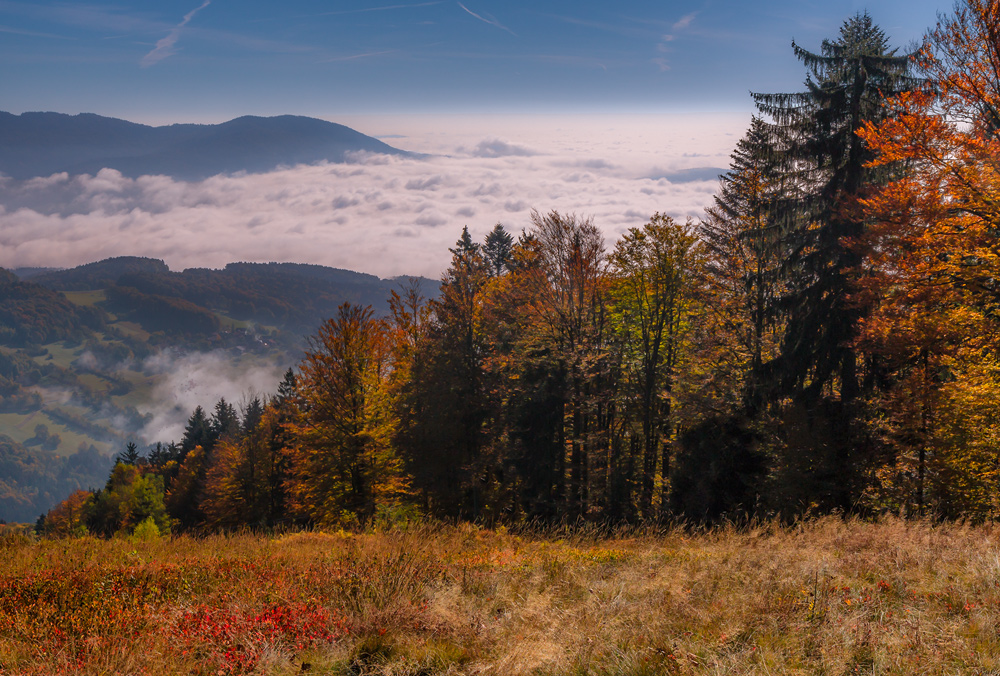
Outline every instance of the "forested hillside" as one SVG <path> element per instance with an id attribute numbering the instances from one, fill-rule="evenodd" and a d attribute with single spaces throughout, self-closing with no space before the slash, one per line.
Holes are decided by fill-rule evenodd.
<path id="1" fill-rule="evenodd" d="M 71 524 L 59 520 L 58 529 L 114 530 L 152 519 L 159 528 L 218 529 L 285 523 L 336 526 L 410 513 L 491 522 L 717 520 L 775 515 L 787 519 L 808 513 L 894 513 L 980 520 L 997 517 L 1000 501 L 997 427 L 1000 386 L 997 278 L 1000 187 L 1000 43 L 993 39 L 1000 12 L 996 3 L 967 0 L 929 34 L 927 44 L 912 55 L 898 51 L 866 13 L 851 18 L 815 53 L 793 44 L 793 53 L 807 71 L 803 92 L 753 95 L 759 111 L 734 153 L 714 205 L 699 222 L 680 223 L 660 213 L 609 245 L 591 220 L 570 214 L 534 212 L 531 227 L 515 240 L 500 224 L 479 244 L 464 230 L 434 300 L 415 286 L 390 296 L 384 319 L 364 301 L 343 303 L 312 338 L 304 358 L 272 398 L 257 398 L 238 411 L 224 400 L 194 411 L 183 439 L 144 457 L 132 452 Z M 137 481 L 157 496 L 142 506 L 112 496 L 132 495 Z"/>
<path id="2" fill-rule="evenodd" d="M 172 271 L 160 260 L 132 257 L 117 257 L 65 270 L 33 275 L 31 281 L 54 290 L 67 291 L 104 291 L 111 306 L 135 317 L 135 321 L 152 332 L 210 334 L 220 329 L 205 314 L 218 311 L 237 321 L 249 321 L 280 329 L 289 345 L 298 343 L 303 335 L 311 333 L 344 302 L 374 306 L 379 313 L 387 312 L 386 296 L 399 280 L 382 280 L 373 275 L 315 265 L 284 263 L 231 263 L 221 270 L 192 268 L 177 272 Z M 432 292 L 433 281 L 421 278 L 420 285 L 426 295 Z"/>
<path id="3" fill-rule="evenodd" d="M 0 520 L 33 521 L 72 491 L 102 485 L 113 455 L 130 439 L 140 439 L 156 432 L 151 411 L 163 406 L 171 394 L 162 392 L 169 373 L 159 366 L 163 359 L 184 363 L 185 355 L 206 354 L 205 366 L 227 363 L 246 370 L 271 369 L 276 361 L 286 367 L 300 358 L 305 337 L 343 302 L 377 302 L 382 313 L 388 312 L 384 296 L 401 282 L 319 266 L 284 264 L 233 264 L 222 270 L 171 271 L 161 260 L 123 256 L 64 270 L 28 270 L 25 281 L 0 269 L 0 431 L 5 436 L 0 447 Z M 172 369 L 196 368 L 174 364 Z"/>
<path id="4" fill-rule="evenodd" d="M 60 294 L 33 283 L 20 281 L 13 273 L 0 269 L 0 344 L 21 347 L 28 345 L 66 340 L 79 340 L 92 331 L 101 329 L 106 321 L 104 315 L 98 308 L 76 306 Z"/>

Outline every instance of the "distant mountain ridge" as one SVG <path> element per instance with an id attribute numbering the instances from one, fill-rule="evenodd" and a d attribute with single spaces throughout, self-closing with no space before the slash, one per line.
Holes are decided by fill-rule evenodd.
<path id="1" fill-rule="evenodd" d="M 160 259 L 125 256 L 106 259 L 72 268 L 35 274 L 30 277 L 30 282 L 55 291 L 104 291 L 122 301 L 121 289 L 129 289 L 127 299 L 136 309 L 157 299 L 174 299 L 208 311 L 220 311 L 237 320 L 257 322 L 275 326 L 286 332 L 303 336 L 311 334 L 324 319 L 335 315 L 338 306 L 345 302 L 371 306 L 379 316 L 387 313 L 389 292 L 404 286 L 405 278 L 383 279 L 369 274 L 312 264 L 233 262 L 220 269 L 192 268 L 174 272 Z M 438 281 L 425 278 L 415 278 L 423 295 L 429 298 L 437 295 Z"/>
<path id="2" fill-rule="evenodd" d="M 185 180 L 198 180 L 222 173 L 263 172 L 285 165 L 347 161 L 351 153 L 364 152 L 398 155 L 412 155 L 343 125 L 308 117 L 288 115 L 269 117 L 243 116 L 218 125 L 178 124 L 155 127 L 87 113 L 72 115 L 49 112 L 29 112 L 18 115 L 0 111 L 0 173 L 21 180 L 62 172 L 96 174 L 101 168 L 113 168 L 130 177 L 162 174 Z"/>

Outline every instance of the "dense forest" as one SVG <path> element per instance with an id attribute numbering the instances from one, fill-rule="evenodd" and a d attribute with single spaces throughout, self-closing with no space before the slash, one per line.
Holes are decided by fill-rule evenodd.
<path id="1" fill-rule="evenodd" d="M 43 519 L 49 531 L 110 533 L 137 527 L 207 530 L 293 523 L 336 527 L 416 514 L 496 523 L 577 521 L 632 522 L 680 519 L 696 522 L 816 513 L 885 513 L 988 520 L 1000 512 L 1000 375 L 997 271 L 1000 221 L 1000 2 L 963 0 L 913 54 L 896 50 L 867 14 L 854 15 L 816 54 L 792 43 L 808 75 L 801 93 L 753 95 L 759 112 L 736 149 L 713 206 L 700 221 L 681 223 L 659 213 L 609 246 L 592 220 L 566 213 L 533 213 L 531 227 L 515 237 L 499 224 L 481 244 L 462 232 L 436 298 L 427 301 L 416 285 L 392 293 L 386 318 L 364 305 L 345 302 L 312 338 L 304 359 L 271 397 L 195 410 L 182 440 L 141 454 L 133 445 L 122 454 L 103 490 L 75 494 Z"/>
<path id="2" fill-rule="evenodd" d="M 297 346 L 302 336 L 312 331 L 343 302 L 374 306 L 380 313 L 387 310 L 385 295 L 397 283 L 371 275 L 316 265 L 284 263 L 230 263 L 220 270 L 196 268 L 173 272 L 161 260 L 136 257 L 116 257 L 65 270 L 44 272 L 30 276 L 31 282 L 56 291 L 101 291 L 106 293 L 108 310 L 140 325 L 150 332 L 184 337 L 189 344 L 200 336 L 211 335 L 219 330 L 219 323 L 212 313 L 220 312 L 237 321 L 248 321 L 274 328 L 287 335 L 285 342 Z M 432 285 L 432 280 L 419 278 L 423 289 Z"/>

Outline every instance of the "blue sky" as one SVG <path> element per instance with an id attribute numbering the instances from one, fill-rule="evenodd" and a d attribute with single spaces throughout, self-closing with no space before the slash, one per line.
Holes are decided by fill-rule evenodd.
<path id="1" fill-rule="evenodd" d="M 305 114 L 336 120 L 338 115 L 434 113 L 640 113 L 750 110 L 748 91 L 798 90 L 805 73 L 792 55 L 790 40 L 816 50 L 824 37 L 834 37 L 844 19 L 867 8 L 895 45 L 913 44 L 949 5 L 929 0 L 894 0 L 869 4 L 840 0 L 782 0 L 757 3 L 738 0 L 600 1 L 375 0 L 265 2 L 258 0 L 123 0 L 101 3 L 0 0 L 0 109 L 10 111 L 93 112 L 147 122 L 220 121 L 243 114 Z"/>

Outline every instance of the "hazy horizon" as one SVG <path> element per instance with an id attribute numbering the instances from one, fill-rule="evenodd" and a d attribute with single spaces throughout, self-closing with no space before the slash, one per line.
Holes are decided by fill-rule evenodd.
<path id="1" fill-rule="evenodd" d="M 480 239 L 499 221 L 515 233 L 529 226 L 531 209 L 545 212 L 554 209 L 594 218 L 610 244 L 628 227 L 641 225 L 657 210 L 679 219 L 697 218 L 711 202 L 717 180 L 750 117 L 743 114 L 639 116 L 452 116 L 445 120 L 430 117 L 376 116 L 338 120 L 398 148 L 433 155 L 425 159 L 369 156 L 349 164 L 301 166 L 261 174 L 218 176 L 192 183 L 161 176 L 125 177 L 110 169 L 91 176 L 56 175 L 22 182 L 0 181 L 0 212 L 6 224 L 0 238 L 0 267 L 68 267 L 118 255 L 138 255 L 164 259 L 171 268 L 220 267 L 235 261 L 316 263 L 389 277 L 408 274 L 438 278 L 450 259 L 449 250 L 465 225 Z"/>
<path id="2" fill-rule="evenodd" d="M 369 157 L 352 164 L 290 168 L 265 174 L 221 176 L 190 183 L 163 177 L 124 178 L 111 171 L 88 177 L 46 177 L 24 183 L 0 182 L 0 266 L 70 266 L 115 255 L 162 257 L 171 267 L 221 266 L 236 260 L 318 263 L 386 276 L 412 273 L 436 278 L 447 265 L 451 246 L 465 224 L 480 238 L 499 221 L 516 233 L 528 225 L 531 209 L 567 211 L 594 218 L 611 244 L 621 232 L 660 211 L 679 219 L 698 218 L 712 199 L 716 182 L 754 109 L 748 91 L 800 91 L 806 74 L 792 52 L 791 41 L 815 51 L 866 4 L 852 0 L 750 4 L 723 0 L 605 3 L 472 2 L 448 0 L 383 3 L 303 1 L 290 8 L 252 0 L 233 6 L 210 0 L 168 0 L 153 7 L 130 0 L 114 5 L 69 2 L 0 0 L 0 60 L 5 66 L 3 109 L 13 111 L 89 112 L 147 124 L 216 123 L 244 115 L 304 115 L 344 124 L 402 149 L 433 154 L 428 160 Z M 896 47 L 907 50 L 934 23 L 940 2 L 893 0 L 868 9 Z"/>

